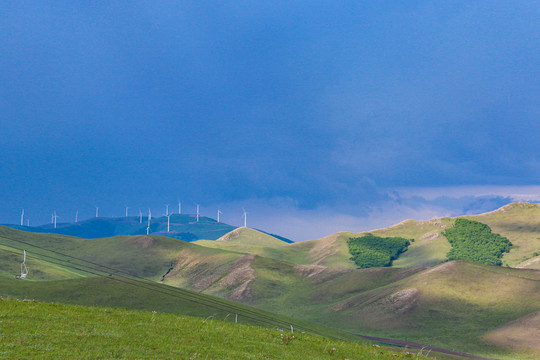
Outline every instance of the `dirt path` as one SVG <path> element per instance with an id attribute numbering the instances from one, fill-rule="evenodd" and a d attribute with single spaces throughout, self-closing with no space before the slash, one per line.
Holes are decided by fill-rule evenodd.
<path id="1" fill-rule="evenodd" d="M 403 347 L 416 348 L 435 351 L 436 352 L 452 355 L 455 355 L 472 359 L 485 360 L 494 360 L 465 353 L 453 351 L 445 349 L 434 347 L 413 342 L 385 338 L 375 337 L 370 336 L 358 335 L 359 336 L 366 339 L 375 341 L 391 345 Z"/>

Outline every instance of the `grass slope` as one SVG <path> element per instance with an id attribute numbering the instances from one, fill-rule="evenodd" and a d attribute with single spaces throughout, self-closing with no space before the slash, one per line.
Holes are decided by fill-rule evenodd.
<path id="1" fill-rule="evenodd" d="M 477 264 L 460 261 L 444 263 L 435 267 L 350 269 L 326 267 L 318 265 L 297 265 L 253 255 L 245 255 L 227 269 L 209 279 L 203 276 L 197 281 L 193 278 L 194 285 L 207 281 L 201 291 L 226 297 L 273 312 L 297 317 L 324 325 L 338 327 L 353 332 L 391 338 L 402 339 L 457 350 L 491 358 L 508 359 L 536 359 L 540 354 L 534 349 L 502 347 L 496 347 L 494 342 L 488 342 L 484 337 L 496 329 L 540 310 L 540 273 L 533 270 L 523 270 Z M 170 276 L 182 278 L 186 276 L 183 269 L 178 269 Z M 194 267 L 188 269 L 192 274 L 197 272 Z"/>
<path id="2" fill-rule="evenodd" d="M 234 230 L 226 234 L 215 241 L 203 240 L 196 241 L 195 243 L 203 246 L 241 252 L 256 253 L 265 248 L 278 248 L 289 243 L 257 230 L 243 227 Z"/>
<path id="3" fill-rule="evenodd" d="M 350 343 L 313 335 L 294 333 L 295 338 L 286 345 L 282 338 L 283 333 L 275 330 L 215 320 L 128 310 L 30 302 L 7 301 L 0 302 L 0 318 L 2 322 L 0 358 L 30 358 L 51 359 L 66 358 L 89 359 L 162 359 L 166 358 L 189 359 L 322 359 L 330 358 L 366 360 L 375 358 L 380 359 L 412 358 L 403 352 Z"/>
<path id="4" fill-rule="evenodd" d="M 203 257 L 213 256 L 215 260 L 226 262 L 235 257 L 228 252 L 200 246 L 172 238 L 154 235 L 119 236 L 110 238 L 85 239 L 62 235 L 30 233 L 0 226 L 0 245 L 9 246 L 14 249 L 26 249 L 28 253 L 28 259 L 27 264 L 30 270 L 29 278 L 41 272 L 48 271 L 50 264 L 44 265 L 37 262 L 42 254 L 49 254 L 48 251 L 55 251 L 70 256 L 84 259 L 116 270 L 110 270 L 101 266 L 100 269 L 113 272 L 119 270 L 134 276 L 139 276 L 154 280 L 160 280 L 183 253 L 189 249 L 190 253 Z M 11 262 L 0 262 L 0 272 L 15 274 L 19 271 L 20 261 L 12 255 Z M 57 256 L 63 261 L 71 261 L 69 257 Z M 55 277 L 44 277 L 52 279 Z"/>
<path id="5" fill-rule="evenodd" d="M 539 350 L 529 349 L 496 348 L 484 339 L 487 334 L 497 328 L 540 310 L 540 275 L 539 271 L 514 269 L 457 261 L 443 264 L 381 287 L 358 293 L 333 307 L 335 314 L 329 314 L 324 323 L 339 322 L 346 329 L 384 336 L 410 340 L 459 350 L 493 358 L 519 359 L 537 359 L 540 355 Z"/>
<path id="6" fill-rule="evenodd" d="M 493 232 L 508 238 L 512 242 L 513 246 L 509 253 L 505 254 L 502 259 L 504 263 L 512 267 L 524 267 L 540 269 L 540 256 L 534 254 L 540 254 L 540 204 L 522 203 L 514 203 L 503 207 L 495 211 L 484 214 L 473 216 L 464 217 L 481 222 L 489 226 Z"/>

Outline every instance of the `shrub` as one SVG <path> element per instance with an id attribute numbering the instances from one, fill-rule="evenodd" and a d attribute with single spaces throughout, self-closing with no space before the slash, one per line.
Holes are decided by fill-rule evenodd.
<path id="1" fill-rule="evenodd" d="M 371 234 L 369 234 L 356 238 L 350 238 L 348 241 L 349 251 L 352 256 L 351 258 L 359 268 L 365 268 L 391 266 L 393 260 L 397 259 L 400 254 L 407 250 L 407 248 L 410 244 L 410 240 L 399 237 L 379 237 Z"/>
<path id="2" fill-rule="evenodd" d="M 508 252 L 513 244 L 507 238 L 492 232 L 489 226 L 478 222 L 466 219 L 457 219 L 453 227 L 446 230 L 443 233 L 453 247 L 447 255 L 448 260 L 465 260 L 493 265 L 502 265 L 501 259 L 504 252 Z"/>

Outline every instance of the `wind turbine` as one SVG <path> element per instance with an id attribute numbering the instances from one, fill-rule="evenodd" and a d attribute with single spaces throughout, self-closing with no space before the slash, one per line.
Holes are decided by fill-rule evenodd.
<path id="1" fill-rule="evenodd" d="M 182 202 L 178 201 L 178 213 L 181 214 L 181 203 Z"/>
<path id="2" fill-rule="evenodd" d="M 247 227 L 247 213 L 243 207 L 243 213 L 244 223 L 244 227 Z"/>
<path id="3" fill-rule="evenodd" d="M 169 204 L 165 204 L 166 210 L 165 214 L 163 215 L 168 216 L 169 214 Z"/>
<path id="4" fill-rule="evenodd" d="M 23 261 L 21 264 L 21 274 L 20 276 L 16 276 L 17 279 L 25 279 L 28 274 L 28 269 L 25 263 L 26 261 L 26 252 L 27 251 L 23 250 Z"/>
<path id="5" fill-rule="evenodd" d="M 151 215 L 151 211 L 149 207 L 148 209 L 149 213 L 148 214 L 148 220 L 147 231 L 147 235 L 149 235 L 150 227 Z"/>
<path id="6" fill-rule="evenodd" d="M 140 208 L 139 207 L 139 212 L 140 224 L 142 224 L 142 212 Z"/>
<path id="7" fill-rule="evenodd" d="M 223 214 L 218 208 L 217 213 L 217 223 L 220 223 L 220 214 Z"/>
<path id="8" fill-rule="evenodd" d="M 78 221 L 78 215 L 79 211 L 77 210 L 76 209 L 75 219 L 75 223 L 79 222 Z"/>
<path id="9" fill-rule="evenodd" d="M 171 232 L 170 231 L 170 216 L 173 214 L 169 214 L 167 213 L 163 215 L 167 217 L 167 233 Z M 168 211 L 168 208 L 167 209 Z"/>
<path id="10" fill-rule="evenodd" d="M 58 217 L 55 210 L 53 213 L 54 228 L 56 229 L 57 227 L 57 219 L 59 216 Z"/>
<path id="11" fill-rule="evenodd" d="M 199 208 L 200 210 L 199 204 L 197 204 L 196 213 L 196 221 L 199 222 L 199 217 L 200 213 Z"/>
<path id="12" fill-rule="evenodd" d="M 127 206 L 125 206 L 125 217 L 128 217 L 128 211 L 129 207 Z"/>
<path id="13" fill-rule="evenodd" d="M 21 216 L 21 226 L 25 225 L 24 224 L 24 209 L 22 209 Z"/>
<path id="14" fill-rule="evenodd" d="M 96 208 L 96 215 L 95 216 L 96 218 L 99 217 L 99 207 L 98 206 L 94 207 Z"/>

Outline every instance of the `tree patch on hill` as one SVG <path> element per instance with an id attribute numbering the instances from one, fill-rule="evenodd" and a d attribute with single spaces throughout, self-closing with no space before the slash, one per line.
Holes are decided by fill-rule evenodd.
<path id="1" fill-rule="evenodd" d="M 380 237 L 368 234 L 357 238 L 351 238 L 348 240 L 349 252 L 352 256 L 350 259 L 354 261 L 356 265 L 360 268 L 383 267 L 392 265 L 393 260 L 397 259 L 400 254 L 407 250 L 411 240 L 400 237 Z"/>
<path id="2" fill-rule="evenodd" d="M 507 238 L 492 232 L 490 227 L 482 223 L 466 219 L 457 219 L 453 227 L 446 230 L 442 233 L 448 240 L 453 247 L 447 255 L 448 260 L 466 260 L 491 265 L 502 265 L 501 259 L 503 254 L 510 251 L 512 244 Z"/>

